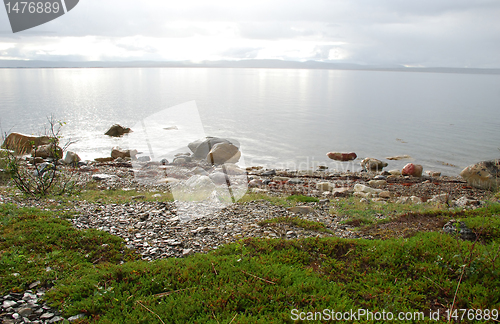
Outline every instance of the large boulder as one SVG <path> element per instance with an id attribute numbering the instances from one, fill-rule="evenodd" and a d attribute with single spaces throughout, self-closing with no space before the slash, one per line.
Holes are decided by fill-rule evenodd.
<path id="1" fill-rule="evenodd" d="M 63 155 L 63 151 L 60 147 L 53 144 L 48 144 L 46 145 L 41 145 L 32 149 L 31 154 L 31 156 L 35 158 L 38 157 L 43 158 L 41 159 L 52 158 L 61 159 Z"/>
<path id="2" fill-rule="evenodd" d="M 17 154 L 25 154 L 31 152 L 33 146 L 37 146 L 50 144 L 52 142 L 48 136 L 39 136 L 39 137 L 27 135 L 19 133 L 10 133 L 7 137 L 1 147 L 12 150 Z"/>
<path id="3" fill-rule="evenodd" d="M 326 154 L 330 159 L 338 161 L 350 161 L 356 159 L 357 157 L 356 153 L 353 152 L 349 153 L 331 152 L 330 152 Z"/>
<path id="4" fill-rule="evenodd" d="M 235 146 L 239 148 L 239 144 L 237 141 L 214 137 L 206 137 L 208 138 L 198 140 L 188 144 L 188 148 L 193 152 L 193 159 L 206 159 L 209 152 L 216 144 L 223 143 L 233 144 Z"/>
<path id="5" fill-rule="evenodd" d="M 373 171 L 380 171 L 389 164 L 386 163 L 374 158 L 365 158 L 365 159 L 360 162 L 362 163 L 360 163 L 363 169 Z"/>
<path id="6" fill-rule="evenodd" d="M 126 128 L 118 124 L 116 124 L 112 126 L 111 127 L 105 134 L 106 135 L 114 137 L 119 137 L 124 135 L 125 134 L 132 132 L 133 131 L 129 128 Z"/>
<path id="7" fill-rule="evenodd" d="M 421 177 L 422 175 L 423 169 L 422 165 L 415 164 L 411 163 L 407 163 L 403 168 L 401 172 L 402 175 L 407 175 L 417 177 Z"/>
<path id="8" fill-rule="evenodd" d="M 487 161 L 483 161 L 466 167 L 460 174 L 471 186 L 487 190 L 493 190 L 500 187 L 500 158 L 495 160 Z"/>
<path id="9" fill-rule="evenodd" d="M 138 150 L 125 150 L 118 147 L 115 147 L 112 149 L 111 156 L 113 159 L 122 158 L 135 158 L 138 152 L 136 151 Z"/>
<path id="10" fill-rule="evenodd" d="M 215 144 L 207 155 L 207 162 L 214 164 L 233 163 L 237 163 L 241 157 L 241 153 L 238 148 L 234 145 L 229 143 L 219 143 Z"/>

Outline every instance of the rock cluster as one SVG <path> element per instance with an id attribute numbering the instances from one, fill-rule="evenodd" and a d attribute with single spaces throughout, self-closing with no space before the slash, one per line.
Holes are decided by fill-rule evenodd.
<path id="1" fill-rule="evenodd" d="M 12 292 L 4 296 L 0 296 L 0 306 L 1 310 L 0 319 L 2 323 L 6 324 L 29 323 L 45 324 L 54 323 L 62 323 L 66 320 L 70 322 L 83 318 L 85 314 L 80 314 L 67 319 L 63 318 L 57 310 L 53 309 L 43 302 L 42 298 L 46 292 L 45 288 L 34 289 L 41 284 L 39 281 L 32 283 L 29 287 L 30 289 L 20 293 L 14 293 Z"/>
<path id="2" fill-rule="evenodd" d="M 327 229 L 332 230 L 334 236 L 349 238 L 355 238 L 361 236 L 349 230 L 349 226 L 340 224 L 342 218 L 331 215 L 328 206 L 312 203 L 297 206 L 289 210 L 281 206 L 275 206 L 267 201 L 257 201 L 241 204 L 233 204 L 221 209 L 206 203 L 200 207 L 196 204 L 185 203 L 145 202 L 118 204 L 94 204 L 81 202 L 75 207 L 79 212 L 80 216 L 71 220 L 77 229 L 93 228 L 105 231 L 123 238 L 128 248 L 134 249 L 141 254 L 144 260 L 151 260 L 170 257 L 181 257 L 194 253 L 201 253 L 216 249 L 219 245 L 236 241 L 244 237 L 290 238 L 324 236 L 331 236 L 332 234 L 304 229 L 291 224 L 272 224 L 260 226 L 256 223 L 264 220 L 284 216 L 295 216 L 324 223 Z M 199 218 L 197 208 L 208 209 L 212 207 L 214 211 L 210 216 Z M 182 215 L 191 215 L 185 222 L 179 216 L 182 210 Z"/>

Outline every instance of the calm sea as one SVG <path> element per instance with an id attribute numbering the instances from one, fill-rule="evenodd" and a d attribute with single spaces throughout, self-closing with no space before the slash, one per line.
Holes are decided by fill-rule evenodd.
<path id="1" fill-rule="evenodd" d="M 325 155 L 328 151 L 355 152 L 359 158 L 374 157 L 386 161 L 385 157 L 396 155 L 410 155 L 412 160 L 390 161 L 388 169 L 399 168 L 410 161 L 424 165 L 424 170 L 437 170 L 449 175 L 457 175 L 464 166 L 483 160 L 498 158 L 500 154 L 500 75 L 457 74 L 405 72 L 319 70 L 267 69 L 152 68 L 112 68 L 108 69 L 0 69 L 0 124 L 3 132 L 16 131 L 35 134 L 43 132 L 47 117 L 52 114 L 59 120 L 66 122 L 63 131 L 64 138 L 78 141 L 69 148 L 85 159 L 108 156 L 113 146 L 128 146 L 126 138 L 109 138 L 103 134 L 114 123 L 131 127 L 140 121 L 167 108 L 195 100 L 205 135 L 238 138 L 247 165 L 264 165 L 270 167 L 307 169 L 319 164 L 327 164 L 332 169 L 342 170 L 359 168 L 359 162 L 344 164 L 331 161 Z M 168 142 L 168 132 L 163 139 Z"/>

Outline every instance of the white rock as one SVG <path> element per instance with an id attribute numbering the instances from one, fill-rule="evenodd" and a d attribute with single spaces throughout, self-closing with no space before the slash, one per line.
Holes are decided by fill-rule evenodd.
<path id="1" fill-rule="evenodd" d="M 81 158 L 76 153 L 71 151 L 67 151 L 65 156 L 63 160 L 64 163 L 67 164 L 73 164 L 77 163 L 81 161 Z"/>
<path id="2" fill-rule="evenodd" d="M 383 191 L 380 189 L 375 189 L 365 185 L 360 184 L 356 184 L 354 187 L 354 191 L 357 192 L 362 192 L 374 194 L 378 194 Z"/>
<path id="3" fill-rule="evenodd" d="M 415 204 L 417 204 L 422 203 L 422 199 L 419 197 L 415 196 L 411 196 L 410 199 L 411 202 Z"/>

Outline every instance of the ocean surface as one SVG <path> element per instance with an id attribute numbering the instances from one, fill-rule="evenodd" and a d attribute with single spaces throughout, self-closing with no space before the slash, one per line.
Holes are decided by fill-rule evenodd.
<path id="1" fill-rule="evenodd" d="M 78 68 L 74 69 L 0 69 L 0 123 L 2 134 L 12 131 L 34 134 L 44 133 L 49 115 L 66 123 L 62 129 L 63 141 L 77 141 L 69 147 L 84 159 L 109 156 L 112 146 L 127 148 L 137 143 L 129 140 L 127 135 L 122 138 L 111 138 L 103 134 L 115 123 L 133 128 L 153 120 L 169 129 L 148 134 L 150 140 L 165 144 L 165 150 L 172 150 L 180 145 L 175 132 L 193 129 L 192 137 L 205 135 L 234 138 L 240 141 L 245 166 L 258 165 L 278 168 L 309 169 L 321 164 L 337 170 L 358 170 L 361 158 L 374 157 L 390 163 L 386 169 L 400 168 L 408 162 L 422 164 L 425 170 L 436 170 L 448 175 L 456 175 L 468 164 L 500 157 L 500 75 L 443 73 L 286 69 L 162 68 Z M 359 159 L 351 163 L 334 162 L 324 155 L 329 151 L 355 152 Z M 410 155 L 410 160 L 389 161 L 384 158 L 396 155 Z M 187 102 L 189 107 L 183 116 L 179 117 Z M 157 157 L 164 154 L 155 148 Z"/>

